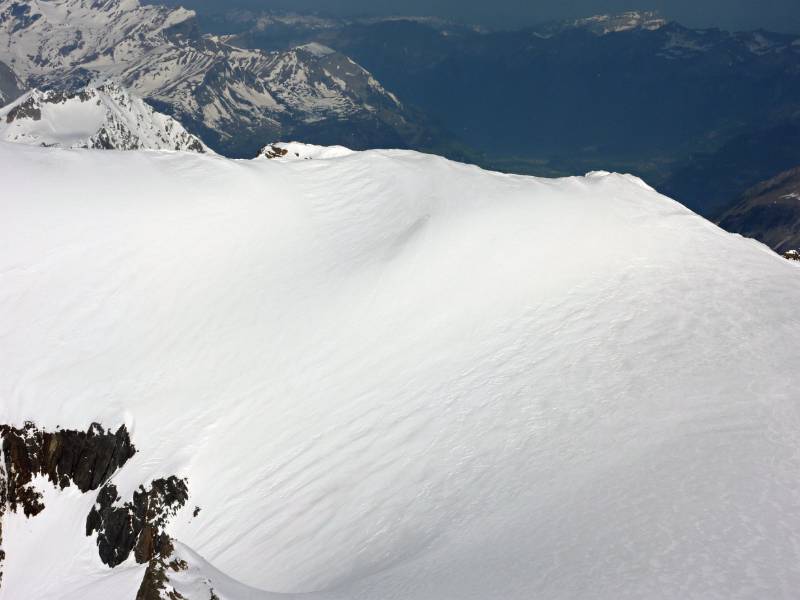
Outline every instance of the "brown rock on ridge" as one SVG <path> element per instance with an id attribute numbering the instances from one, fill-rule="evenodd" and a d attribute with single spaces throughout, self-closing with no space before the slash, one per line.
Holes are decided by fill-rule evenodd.
<path id="1" fill-rule="evenodd" d="M 91 535 L 96 532 L 99 555 L 103 563 L 113 568 L 122 563 L 133 553 L 137 562 L 143 564 L 158 556 L 163 556 L 170 546 L 170 540 L 163 530 L 169 518 L 188 501 L 188 488 L 185 480 L 172 476 L 165 479 L 154 480 L 148 490 L 142 486 L 134 492 L 132 501 L 120 505 L 116 486 L 108 484 L 101 489 L 96 502 L 86 520 L 86 536 Z"/>
<path id="2" fill-rule="evenodd" d="M 134 455 L 135 449 L 124 424 L 114 433 L 105 430 L 97 423 L 92 424 L 86 432 L 71 430 L 61 430 L 50 432 L 40 430 L 30 421 L 22 428 L 14 428 L 7 425 L 0 425 L 5 472 L 3 483 L 8 507 L 15 512 L 20 506 L 27 516 L 33 516 L 43 509 L 37 492 L 28 485 L 36 474 L 44 475 L 55 485 L 63 489 L 74 483 L 83 493 L 97 489 L 118 469 Z"/>

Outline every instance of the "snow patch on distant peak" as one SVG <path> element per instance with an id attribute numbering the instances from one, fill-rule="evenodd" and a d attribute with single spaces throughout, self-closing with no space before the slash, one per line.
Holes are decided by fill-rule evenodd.
<path id="1" fill-rule="evenodd" d="M 573 26 L 587 28 L 600 35 L 639 29 L 653 31 L 664 27 L 668 22 L 656 11 L 629 11 L 618 15 L 603 14 L 575 20 Z"/>
<path id="2" fill-rule="evenodd" d="M 322 57 L 330 55 L 335 53 L 336 51 L 331 48 L 317 42 L 313 42 L 296 47 L 296 50 L 299 50 L 307 52 L 317 57 Z"/>
<path id="3" fill-rule="evenodd" d="M 296 142 L 277 142 L 264 147 L 259 153 L 258 158 L 262 157 L 270 159 L 293 160 L 330 159 L 339 158 L 351 155 L 356 152 L 342 146 L 321 146 Z"/>

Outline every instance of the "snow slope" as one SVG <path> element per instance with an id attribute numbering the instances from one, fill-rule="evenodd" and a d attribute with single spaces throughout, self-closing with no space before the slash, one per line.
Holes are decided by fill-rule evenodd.
<path id="1" fill-rule="evenodd" d="M 796 367 L 800 322 L 800 269 L 757 243 L 726 233 L 631 177 L 604 173 L 556 181 L 498 174 L 407 151 L 371 151 L 327 159 L 230 161 L 217 156 L 174 153 L 104 153 L 0 145 L 4 193 L 0 197 L 0 423 L 85 429 L 93 420 L 113 429 L 125 423 L 139 452 L 112 477 L 122 499 L 154 478 L 187 477 L 190 500 L 166 528 L 187 566 L 169 584 L 189 599 L 272 600 L 308 591 L 307 600 L 606 598 L 793 598 L 800 587 L 800 372 Z M 4 572 L 0 598 L 79 599 L 134 598 L 145 569 L 131 559 L 113 570 L 104 566 L 83 524 L 96 496 L 38 481 L 47 508 L 34 518 L 8 512 L 3 519 Z"/>
<path id="2" fill-rule="evenodd" d="M 130 95 L 125 89 L 113 82 L 92 85 L 72 93 L 33 90 L 0 111 L 0 140 L 33 145 L 56 146 L 69 148 L 176 150 L 203 152 L 209 151 L 197 137 L 190 134 L 174 119 L 155 111 L 141 99 Z"/>

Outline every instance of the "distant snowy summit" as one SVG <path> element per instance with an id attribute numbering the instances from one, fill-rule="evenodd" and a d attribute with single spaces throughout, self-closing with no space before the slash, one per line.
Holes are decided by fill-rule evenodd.
<path id="1" fill-rule="evenodd" d="M 171 117 L 157 112 L 140 98 L 131 95 L 120 85 L 110 82 L 89 86 L 74 92 L 32 90 L 0 110 L 0 140 L 31 145 L 76 148 L 131 150 L 171 150 L 203 153 L 209 151 L 202 142 Z"/>
<path id="2" fill-rule="evenodd" d="M 636 30 L 655 31 L 665 27 L 671 23 L 655 11 L 628 11 L 618 14 L 603 14 L 582 18 L 546 24 L 534 30 L 534 35 L 541 38 L 550 38 L 566 31 L 578 29 L 586 30 L 599 36 L 615 33 L 635 31 Z"/>
<path id="3" fill-rule="evenodd" d="M 630 11 L 615 15 L 598 15 L 573 21 L 573 26 L 586 28 L 600 35 L 639 29 L 654 31 L 663 27 L 669 22 L 657 12 L 653 11 Z"/>

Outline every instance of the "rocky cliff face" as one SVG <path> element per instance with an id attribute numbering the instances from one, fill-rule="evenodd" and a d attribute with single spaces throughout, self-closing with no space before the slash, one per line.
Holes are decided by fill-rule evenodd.
<path id="1" fill-rule="evenodd" d="M 113 432 L 94 422 L 85 432 L 72 430 L 43 431 L 30 422 L 19 428 L 0 424 L 0 446 L 2 453 L 0 464 L 0 586 L 2 582 L 2 570 L 5 554 L 2 548 L 2 524 L 5 511 L 24 513 L 26 517 L 34 517 L 46 509 L 41 493 L 32 482 L 36 476 L 44 476 L 55 486 L 62 489 L 75 485 L 83 494 L 97 489 L 103 484 L 135 454 L 135 450 L 124 425 Z"/>
<path id="2" fill-rule="evenodd" d="M 152 481 L 148 487 L 140 486 L 129 501 L 122 503 L 115 485 L 108 480 L 135 455 L 136 450 L 124 425 L 113 432 L 94 422 L 86 431 L 70 430 L 45 431 L 29 421 L 22 427 L 0 425 L 0 592 L 2 588 L 3 563 L 7 557 L 3 549 L 3 518 L 6 513 L 22 513 L 28 518 L 34 518 L 47 509 L 42 492 L 35 479 L 40 475 L 61 490 L 73 486 L 85 494 L 98 491 L 96 501 L 86 518 L 86 536 L 96 535 L 99 557 L 110 569 L 120 565 L 133 554 L 137 563 L 148 565 L 137 599 L 159 598 L 167 584 L 167 572 L 185 568 L 185 562 L 169 559 L 174 551 L 173 542 L 164 530 L 170 519 L 188 501 L 188 488 L 186 480 L 173 476 Z"/>

